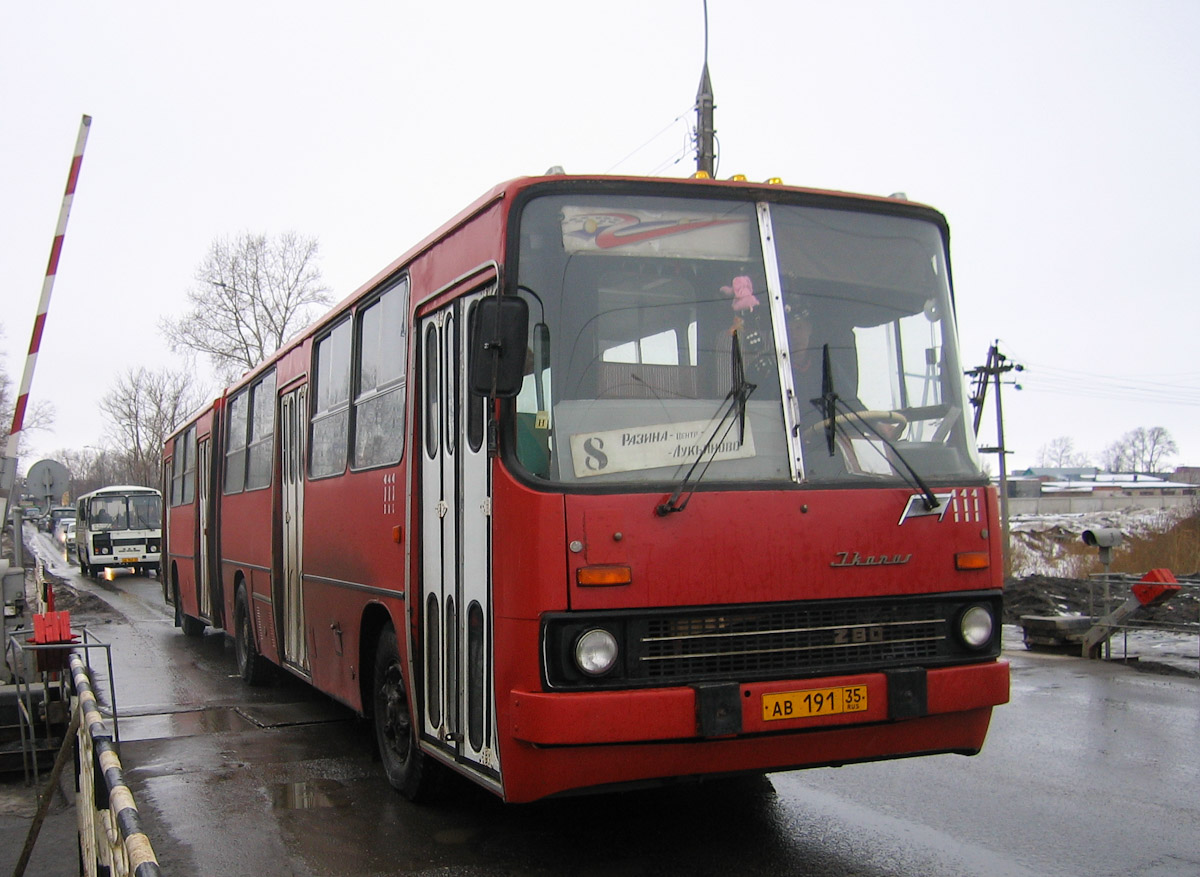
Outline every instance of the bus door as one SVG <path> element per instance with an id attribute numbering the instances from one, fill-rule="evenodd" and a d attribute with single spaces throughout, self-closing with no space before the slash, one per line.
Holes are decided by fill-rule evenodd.
<path id="1" fill-rule="evenodd" d="M 281 458 L 282 573 L 279 627 L 283 632 L 283 660 L 292 666 L 307 673 L 308 667 L 304 605 L 302 587 L 304 459 L 305 455 L 307 411 L 307 385 L 282 395 L 280 416 Z"/>
<path id="2" fill-rule="evenodd" d="M 468 394 L 465 377 L 468 338 L 464 318 L 481 293 L 441 309 L 421 321 L 422 412 L 420 417 L 421 487 L 421 590 L 424 736 L 435 739 L 461 763 L 479 769 L 495 778 L 500 768 L 495 743 L 495 709 L 492 680 L 490 544 L 491 487 L 489 462 L 482 427 L 483 399 Z"/>
<path id="3" fill-rule="evenodd" d="M 199 530 L 197 560 L 198 611 L 203 618 L 215 623 L 218 615 L 213 608 L 210 558 L 212 546 L 210 536 L 210 481 L 208 474 L 211 470 L 211 437 L 205 437 L 198 442 L 197 461 L 197 526 Z"/>

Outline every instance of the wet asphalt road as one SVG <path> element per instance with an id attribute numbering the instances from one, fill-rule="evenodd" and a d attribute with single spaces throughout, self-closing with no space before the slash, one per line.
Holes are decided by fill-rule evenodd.
<path id="1" fill-rule="evenodd" d="M 471 786 L 455 783 L 438 805 L 416 807 L 391 791 L 371 753 L 369 728 L 346 710 L 287 677 L 264 689 L 247 689 L 236 676 L 232 648 L 218 632 L 190 640 L 172 626 L 157 580 L 122 576 L 107 584 L 83 579 L 60 561 L 55 571 L 81 592 L 92 592 L 116 611 L 76 614 L 97 636 L 112 643 L 124 767 L 164 873 L 198 875 L 656 875 L 660 874 L 931 875 L 1137 875 L 1153 877 L 1200 874 L 1200 680 L 1143 673 L 1118 665 L 1029 652 L 1012 642 L 1012 703 L 996 710 L 986 750 L 975 758 L 949 756 L 793 773 L 662 790 L 507 806 Z"/>

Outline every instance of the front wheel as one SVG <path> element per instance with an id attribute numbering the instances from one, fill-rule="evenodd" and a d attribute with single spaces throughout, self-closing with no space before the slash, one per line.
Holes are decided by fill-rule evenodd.
<path id="1" fill-rule="evenodd" d="M 272 676 L 270 662 L 259 654 L 254 640 L 245 588 L 239 586 L 235 602 L 235 625 L 234 642 L 236 659 L 239 673 L 244 682 L 252 686 L 261 686 L 270 681 Z"/>
<path id="2" fill-rule="evenodd" d="M 372 706 L 376 740 L 382 763 L 391 785 L 407 798 L 416 802 L 430 799 L 435 790 L 437 766 L 424 757 L 419 748 L 404 681 L 394 628 L 390 624 L 381 632 L 377 645 L 374 665 Z"/>
<path id="3" fill-rule="evenodd" d="M 178 584 L 174 588 L 175 626 L 182 628 L 185 635 L 189 637 L 199 637 L 203 635 L 206 626 L 204 622 L 184 613 L 180 596 Z"/>

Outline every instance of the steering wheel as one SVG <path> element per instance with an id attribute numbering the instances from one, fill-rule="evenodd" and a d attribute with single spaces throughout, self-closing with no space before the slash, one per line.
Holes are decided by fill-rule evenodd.
<path id="1" fill-rule="evenodd" d="M 908 423 L 907 419 L 900 411 L 868 410 L 849 413 L 839 413 L 835 415 L 832 422 L 835 427 L 860 427 L 865 423 L 877 429 L 887 426 L 892 433 L 888 438 L 893 438 L 899 435 Z M 829 423 L 826 418 L 803 430 L 802 439 L 810 439 L 816 436 L 826 429 Z"/>

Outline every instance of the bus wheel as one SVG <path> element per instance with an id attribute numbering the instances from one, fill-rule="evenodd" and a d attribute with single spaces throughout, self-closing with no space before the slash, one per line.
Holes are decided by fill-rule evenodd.
<path id="1" fill-rule="evenodd" d="M 177 584 L 174 589 L 175 605 L 175 625 L 181 628 L 187 637 L 199 637 L 203 635 L 206 626 L 204 622 L 184 613 Z"/>
<path id="2" fill-rule="evenodd" d="M 381 633 L 377 644 L 373 680 L 373 719 L 377 744 L 383 766 L 391 785 L 407 798 L 414 801 L 427 800 L 433 793 L 436 767 L 419 750 L 404 682 L 394 628 L 389 625 Z"/>
<path id="3" fill-rule="evenodd" d="M 243 681 L 252 686 L 264 685 L 271 680 L 271 664 L 258 653 L 252 634 L 245 587 L 239 587 L 236 595 L 234 644 L 238 670 Z"/>

